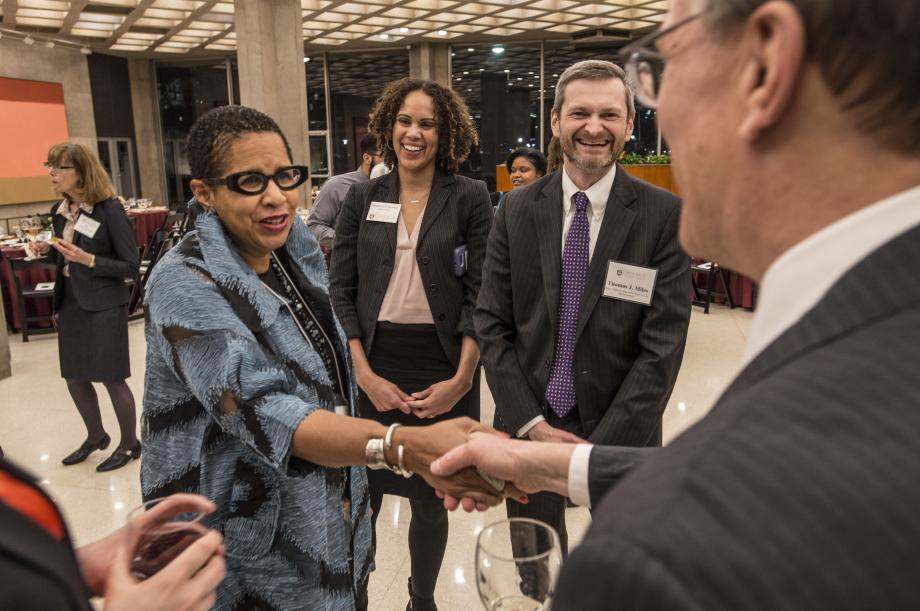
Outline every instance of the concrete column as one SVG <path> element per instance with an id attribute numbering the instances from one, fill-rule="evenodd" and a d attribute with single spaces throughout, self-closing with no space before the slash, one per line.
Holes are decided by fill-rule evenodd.
<path id="1" fill-rule="evenodd" d="M 421 43 L 410 46 L 410 77 L 435 81 L 447 87 L 451 87 L 450 76 L 450 45 L 446 43 Z"/>
<path id="2" fill-rule="evenodd" d="M 138 162 L 140 186 L 140 196 L 151 199 L 158 205 L 168 205 L 165 186 L 165 159 L 159 127 L 159 119 L 158 94 L 156 86 L 154 61 L 145 59 L 129 59 L 128 64 L 131 98 Z"/>
<path id="3" fill-rule="evenodd" d="M 11 358 L 9 344 L 9 336 L 7 332 L 7 326 L 4 309 L 0 303 L 0 380 L 10 377 L 12 375 L 11 364 Z"/>
<path id="4" fill-rule="evenodd" d="M 295 163 L 310 166 L 309 156 L 306 76 L 303 62 L 304 46 L 302 27 L 301 4 L 299 0 L 275 0 L 268 2 L 257 0 L 235 0 L 235 24 L 238 46 L 237 58 L 239 73 L 241 104 L 263 111 L 276 121 L 289 141 Z M 308 189 L 312 186 L 309 182 L 301 191 L 301 205 L 309 206 Z"/>

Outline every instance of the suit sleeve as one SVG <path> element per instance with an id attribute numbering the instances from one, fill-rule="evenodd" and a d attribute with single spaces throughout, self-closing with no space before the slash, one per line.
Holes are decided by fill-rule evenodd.
<path id="1" fill-rule="evenodd" d="M 464 299 L 457 330 L 459 334 L 477 338 L 474 323 L 474 315 L 478 294 L 481 289 L 483 266 L 486 256 L 487 243 L 493 216 L 489 195 L 484 183 L 480 181 L 474 181 L 473 189 L 469 196 L 471 200 L 469 207 L 470 211 L 467 222 L 466 240 L 467 252 L 467 270 L 463 277 L 464 287 Z"/>
<path id="2" fill-rule="evenodd" d="M 563 611 L 605 611 L 613 609 L 627 609 L 631 611 L 701 611 L 703 606 L 692 598 L 687 588 L 662 560 L 639 544 L 622 536 L 591 530 L 583 542 L 566 560 L 561 572 L 552 604 L 553 608 Z"/>
<path id="3" fill-rule="evenodd" d="M 660 450 L 660 448 L 614 446 L 594 446 L 591 450 L 588 466 L 588 487 L 591 507 L 598 507 L 602 498 L 620 481 L 653 454 Z"/>
<path id="4" fill-rule="evenodd" d="M 481 355 L 490 389 L 495 400 L 497 418 L 505 431 L 513 434 L 534 418 L 542 415 L 540 400 L 534 396 L 515 351 L 514 342 L 516 333 L 513 311 L 513 301 L 507 220 L 508 205 L 501 208 L 496 215 L 488 240 L 482 282 L 474 318 L 477 333 L 479 338 Z"/>
<path id="5" fill-rule="evenodd" d="M 341 206 L 342 196 L 341 190 L 335 179 L 330 179 L 319 192 L 307 222 L 309 228 L 318 241 L 325 239 L 335 239 L 335 224 Z"/>
<path id="6" fill-rule="evenodd" d="M 362 333 L 356 305 L 358 287 L 358 238 L 361 220 L 362 199 L 358 196 L 356 187 L 353 185 L 346 194 L 336 226 L 333 252 L 330 265 L 330 292 L 333 308 L 348 338 L 362 338 Z"/>
<path id="7" fill-rule="evenodd" d="M 105 225 L 109 234 L 109 238 L 116 257 L 105 257 L 97 256 L 92 272 L 95 277 L 108 277 L 135 278 L 139 270 L 139 256 L 135 233 L 121 205 L 114 204 L 110 202 L 105 205 Z"/>
<path id="8" fill-rule="evenodd" d="M 651 265 L 659 270 L 651 306 L 647 308 L 638 335 L 640 351 L 613 400 L 589 437 L 591 443 L 611 445 L 643 446 L 648 444 L 660 425 L 661 417 L 676 380 L 683 354 L 690 315 L 690 280 L 689 259 L 679 245 L 677 236 L 680 205 L 675 205 L 665 221 Z"/>
<path id="9" fill-rule="evenodd" d="M 213 281 L 197 270 L 167 263 L 155 270 L 147 294 L 147 336 L 157 357 L 186 387 L 223 431 L 254 450 L 266 463 L 279 470 L 286 469 L 291 452 L 294 432 L 303 420 L 318 407 L 318 402 L 309 404 L 293 393 L 296 383 L 286 371 L 282 363 L 265 349 L 239 318 Z M 156 389 L 148 386 L 146 393 L 155 396 Z"/>

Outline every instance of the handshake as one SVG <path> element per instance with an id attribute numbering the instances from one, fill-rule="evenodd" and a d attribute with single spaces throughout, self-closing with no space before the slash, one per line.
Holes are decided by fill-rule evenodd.
<path id="1" fill-rule="evenodd" d="M 418 427 L 401 427 L 396 429 L 394 442 L 405 446 L 407 468 L 423 477 L 437 492 L 447 509 L 484 510 L 499 503 L 507 496 L 526 504 L 527 494 L 547 489 L 567 496 L 569 462 L 575 443 L 536 443 L 511 439 L 505 434 L 469 418 L 456 418 L 428 426 Z"/>

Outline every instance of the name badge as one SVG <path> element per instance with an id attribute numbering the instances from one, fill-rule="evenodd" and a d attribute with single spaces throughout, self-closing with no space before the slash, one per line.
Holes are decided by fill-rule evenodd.
<path id="1" fill-rule="evenodd" d="M 391 203 L 372 201 L 367 215 L 366 220 L 371 221 L 389 223 L 393 224 L 397 222 L 401 208 L 399 203 Z"/>
<path id="2" fill-rule="evenodd" d="M 75 231 L 89 238 L 93 238 L 100 227 L 101 223 L 86 215 L 81 214 L 77 220 L 74 226 Z"/>
<path id="3" fill-rule="evenodd" d="M 608 268 L 603 293 L 604 297 L 616 299 L 650 306 L 657 276 L 658 269 L 637 266 L 611 260 L 608 264 Z"/>

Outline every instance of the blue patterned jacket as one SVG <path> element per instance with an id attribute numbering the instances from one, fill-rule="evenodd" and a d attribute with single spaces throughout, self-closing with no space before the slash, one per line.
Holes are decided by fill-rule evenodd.
<path id="1" fill-rule="evenodd" d="M 144 454 L 141 471 L 142 494 L 146 500 L 182 491 L 197 492 L 213 500 L 219 506 L 211 525 L 224 534 L 228 573 L 218 592 L 217 609 L 353 610 L 355 589 L 366 580 L 372 557 L 366 476 L 364 467 L 347 469 L 351 500 L 351 534 L 343 515 L 344 469 L 322 467 L 291 455 L 292 435 L 301 421 L 316 409 L 334 410 L 331 382 L 319 355 L 305 341 L 285 308 L 242 260 L 217 217 L 209 212 L 198 217 L 196 228 L 158 262 L 149 282 L 146 300 L 147 363 L 142 423 Z M 286 248 L 295 280 L 326 289 L 329 282 L 319 246 L 302 221 L 295 220 Z M 352 415 L 358 390 L 350 373 Z M 347 339 L 336 320 L 341 343 L 347 349 Z"/>

